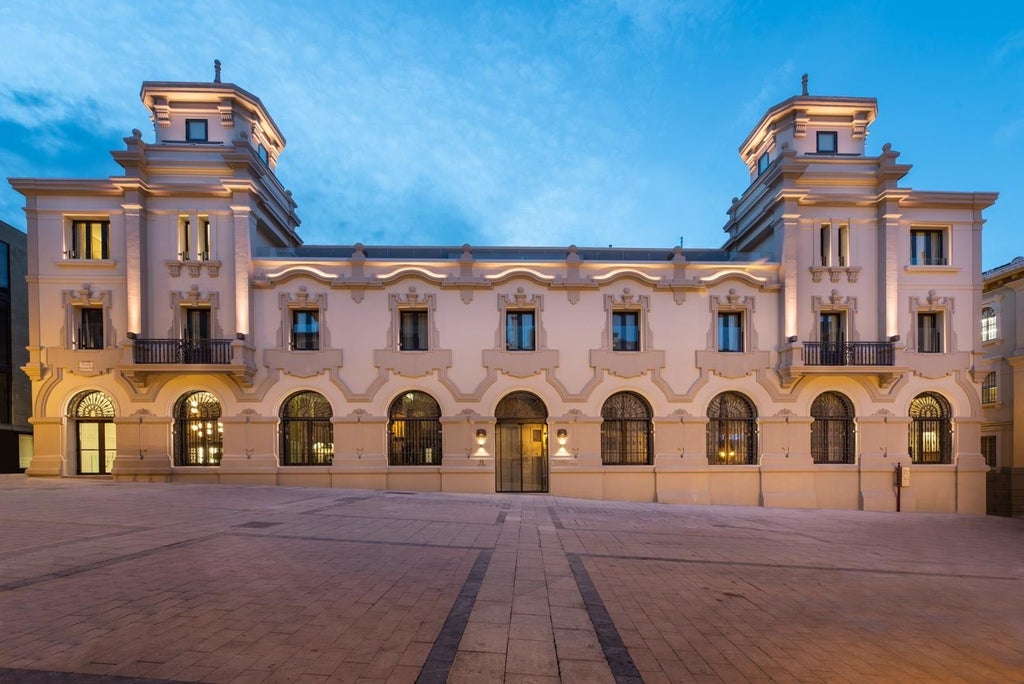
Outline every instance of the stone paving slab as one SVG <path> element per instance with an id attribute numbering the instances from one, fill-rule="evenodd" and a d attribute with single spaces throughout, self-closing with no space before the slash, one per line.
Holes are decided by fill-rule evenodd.
<path id="1" fill-rule="evenodd" d="M 82 684 L 171 681 L 235 682 L 1024 682 L 1024 520 L 966 516 L 708 507 L 572 500 L 540 495 L 471 495 L 266 487 L 116 483 L 100 480 L 46 480 L 0 475 L 0 682 L 75 682 Z"/>

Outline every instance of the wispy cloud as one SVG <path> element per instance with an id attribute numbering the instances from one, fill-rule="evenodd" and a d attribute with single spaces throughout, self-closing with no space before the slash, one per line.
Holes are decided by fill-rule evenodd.
<path id="1" fill-rule="evenodd" d="M 1004 63 L 1013 57 L 1016 52 L 1024 51 L 1024 30 L 1020 30 L 1008 34 L 996 43 L 995 47 L 992 53 L 992 61 L 997 64 Z"/>

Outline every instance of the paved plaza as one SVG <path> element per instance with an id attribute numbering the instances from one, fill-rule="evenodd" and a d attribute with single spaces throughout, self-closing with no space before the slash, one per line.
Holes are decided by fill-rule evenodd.
<path id="1" fill-rule="evenodd" d="M 1024 520 L 993 517 L 688 506 L 586 501 L 538 495 L 478 495 L 34 479 L 0 475 L 0 682 L 146 682 L 156 680 L 220 682 L 866 682 L 1024 682 Z"/>

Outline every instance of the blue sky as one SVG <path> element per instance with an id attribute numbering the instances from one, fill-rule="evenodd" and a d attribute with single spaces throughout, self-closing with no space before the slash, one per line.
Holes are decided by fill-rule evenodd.
<path id="1" fill-rule="evenodd" d="M 5 41 L 0 67 L 0 176 L 107 177 L 120 171 L 109 155 L 135 127 L 152 141 L 152 126 L 138 96 L 142 80 L 212 81 L 214 58 L 223 61 L 223 78 L 259 95 L 289 141 L 276 173 L 297 200 L 306 243 L 610 245 L 713 247 L 722 244 L 726 208 L 749 184 L 736 148 L 768 107 L 799 92 L 801 73 L 810 73 L 810 94 L 878 97 L 879 115 L 867 143 L 871 155 L 888 141 L 913 168 L 904 185 L 924 190 L 999 191 L 1000 199 L 986 217 L 983 266 L 988 269 L 1024 253 L 1024 238 L 1016 225 L 1024 213 L 1024 181 L 1019 165 L 1024 149 L 1024 9 L 1012 2 L 983 4 L 984 12 L 920 2 L 807 3 L 639 0 L 571 2 L 272 2 L 227 0 L 179 2 L 15 2 L 0 5 L 0 27 Z M 5 185 L 0 191 L 0 219 L 25 228 L 21 197 Z"/>

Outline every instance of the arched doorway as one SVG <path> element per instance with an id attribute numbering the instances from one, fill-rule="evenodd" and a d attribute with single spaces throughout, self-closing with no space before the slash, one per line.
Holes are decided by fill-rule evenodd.
<path id="1" fill-rule="evenodd" d="M 547 409 L 540 398 L 530 392 L 515 392 L 503 398 L 495 408 L 496 426 L 496 491 L 501 492 L 548 492 Z"/>
<path id="2" fill-rule="evenodd" d="M 114 423 L 115 409 L 112 400 L 101 391 L 90 391 L 78 395 L 71 405 L 70 416 L 75 423 L 76 437 L 76 465 L 77 473 L 83 475 L 103 475 L 111 472 L 116 453 L 116 427 Z"/>

